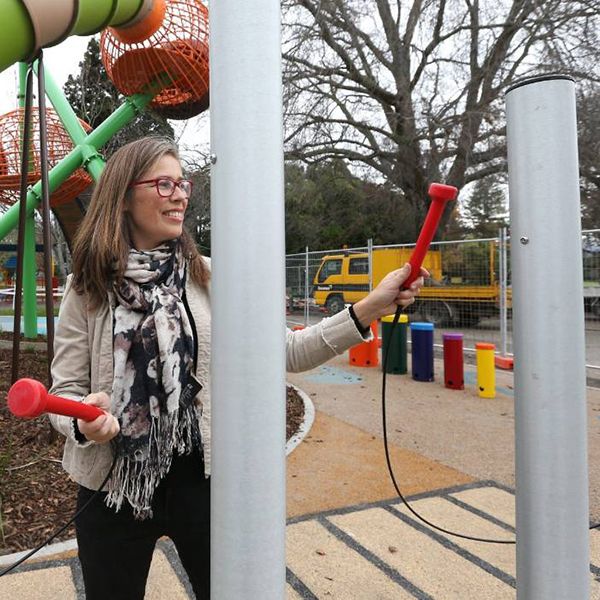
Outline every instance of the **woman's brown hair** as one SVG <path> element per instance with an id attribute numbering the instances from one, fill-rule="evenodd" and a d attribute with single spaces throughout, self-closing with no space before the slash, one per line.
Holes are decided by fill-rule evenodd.
<path id="1" fill-rule="evenodd" d="M 107 292 L 114 283 L 122 279 L 131 245 L 129 230 L 125 209 L 130 185 L 139 179 L 165 155 L 171 155 L 179 160 L 178 150 L 174 142 L 166 138 L 152 136 L 139 139 L 118 149 L 109 159 L 93 193 L 89 207 L 75 237 L 72 250 L 73 264 L 73 287 L 79 293 L 86 293 L 91 308 L 97 308 L 107 300 Z M 191 236 L 184 227 L 181 239 L 184 254 L 188 260 L 188 276 L 199 285 L 206 286 L 210 277 L 210 273 Z"/>

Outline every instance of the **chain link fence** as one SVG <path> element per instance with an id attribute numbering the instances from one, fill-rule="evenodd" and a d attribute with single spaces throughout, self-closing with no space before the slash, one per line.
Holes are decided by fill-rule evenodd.
<path id="1" fill-rule="evenodd" d="M 497 238 L 433 243 L 424 264 L 431 274 L 417 301 L 408 310 L 410 321 L 422 320 L 435 323 L 435 344 L 441 349 L 443 332 L 463 332 L 465 353 L 474 353 L 476 342 L 494 343 L 498 355 L 510 357 L 513 351 L 512 332 L 512 302 L 510 268 L 510 240 L 506 230 L 500 230 Z M 405 263 L 415 245 L 372 246 L 368 241 L 367 246 L 317 251 L 308 249 L 303 253 L 291 254 L 286 257 L 286 282 L 288 302 L 288 323 L 292 325 L 307 325 L 335 312 L 365 296 L 385 273 Z M 586 321 L 586 359 L 589 378 L 600 378 L 600 230 L 583 231 L 582 247 L 583 259 L 584 301 Z M 570 292 L 556 289 L 557 294 Z"/>
<path id="2" fill-rule="evenodd" d="M 326 315 L 326 307 L 317 305 L 314 296 L 314 281 L 325 257 L 329 255 L 339 255 L 345 253 L 357 254 L 367 252 L 367 248 L 338 249 L 323 251 L 311 251 L 307 248 L 304 253 L 286 255 L 286 304 L 288 312 L 295 316 L 294 324 L 301 325 L 306 325 Z"/>

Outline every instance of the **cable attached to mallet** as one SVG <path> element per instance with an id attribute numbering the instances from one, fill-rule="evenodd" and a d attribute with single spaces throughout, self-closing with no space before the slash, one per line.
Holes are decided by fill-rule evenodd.
<path id="1" fill-rule="evenodd" d="M 420 269 L 445 208 L 447 202 L 456 199 L 458 191 L 455 187 L 437 183 L 431 183 L 428 192 L 432 201 L 415 247 L 408 262 L 411 266 L 411 273 L 403 285 L 404 289 L 408 288 L 412 282 L 420 276 Z M 392 467 L 389 452 L 387 435 L 386 398 L 385 399 L 387 364 L 389 353 L 389 346 L 393 337 L 393 332 L 398 322 L 402 309 L 399 305 L 395 313 L 391 329 L 391 333 L 383 350 L 382 405 L 383 434 L 386 462 L 393 485 L 400 499 L 411 513 L 418 519 L 432 528 L 451 536 L 486 543 L 509 544 L 515 544 L 517 540 L 502 540 L 482 538 L 463 534 L 451 531 L 436 525 L 423 517 L 412 508 L 400 490 L 395 478 Z M 589 526 L 590 530 L 600 528 L 600 523 Z"/>

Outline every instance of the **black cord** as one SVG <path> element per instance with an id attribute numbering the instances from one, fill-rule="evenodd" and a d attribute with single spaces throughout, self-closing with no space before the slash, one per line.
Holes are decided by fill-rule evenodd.
<path id="1" fill-rule="evenodd" d="M 386 379 L 387 365 L 389 354 L 389 348 L 397 322 L 402 311 L 402 307 L 398 306 L 392 324 L 390 335 L 384 348 L 382 389 L 382 411 L 384 447 L 387 466 L 393 484 L 398 496 L 410 512 L 421 521 L 430 527 L 451 536 L 469 540 L 488 543 L 507 544 L 515 544 L 517 540 L 500 540 L 476 537 L 451 531 L 436 525 L 425 518 L 415 511 L 403 495 L 396 481 L 391 463 L 389 451 L 387 434 L 386 401 L 385 393 L 386 391 Z"/>
<path id="2" fill-rule="evenodd" d="M 408 502 L 400 490 L 395 478 L 389 453 L 387 434 L 386 399 L 385 395 L 386 391 L 386 382 L 387 364 L 389 353 L 389 347 L 392 340 L 394 331 L 402 311 L 402 307 L 398 306 L 395 313 L 389 337 L 383 351 L 382 404 L 383 437 L 386 462 L 391 479 L 398 496 L 410 512 L 421 521 L 431 527 L 448 535 L 464 539 L 486 543 L 509 544 L 515 544 L 517 540 L 501 540 L 481 538 L 451 531 L 436 525 L 426 519 L 416 512 Z M 589 526 L 589 530 L 600 528 L 600 523 Z"/>
<path id="3" fill-rule="evenodd" d="M 114 458 L 108 473 L 100 486 L 94 493 L 74 515 L 68 522 L 38 546 L 17 561 L 11 566 L 0 572 L 0 578 L 13 570 L 39 551 L 67 529 L 84 511 L 99 494 L 107 483 L 111 475 L 119 455 L 115 452 Z"/>

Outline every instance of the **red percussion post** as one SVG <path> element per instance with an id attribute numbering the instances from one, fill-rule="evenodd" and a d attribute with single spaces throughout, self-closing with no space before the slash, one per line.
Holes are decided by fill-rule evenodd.
<path id="1" fill-rule="evenodd" d="M 88 405 L 80 402 L 59 397 L 48 393 L 44 385 L 35 379 L 22 378 L 10 387 L 8 394 L 8 406 L 13 415 L 22 418 L 34 418 L 45 412 L 78 418 L 87 421 L 92 421 L 106 413 L 101 409 L 92 405 Z"/>

